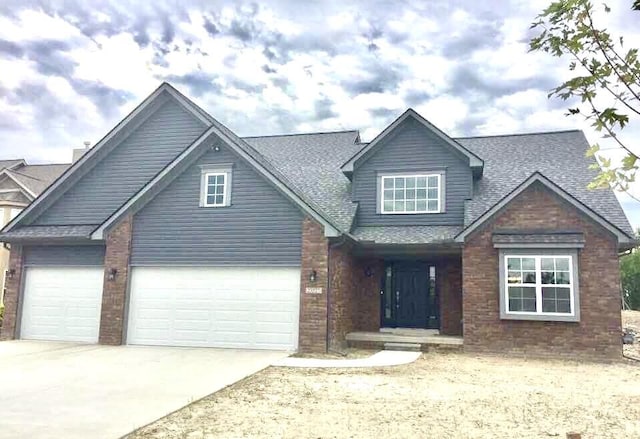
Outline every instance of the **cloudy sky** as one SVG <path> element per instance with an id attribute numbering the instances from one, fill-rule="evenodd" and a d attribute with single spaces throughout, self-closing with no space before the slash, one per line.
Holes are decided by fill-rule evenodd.
<path id="1" fill-rule="evenodd" d="M 24 157 L 33 162 L 69 162 L 72 148 L 87 140 L 94 143 L 163 81 L 169 81 L 239 135 L 252 135 L 348 129 L 360 129 L 363 140 L 369 140 L 409 106 L 454 137 L 461 136 L 582 128 L 591 142 L 601 141 L 585 121 L 564 116 L 567 103 L 547 98 L 547 91 L 567 77 L 567 61 L 527 52 L 529 39 L 535 34 L 528 27 L 548 0 L 494 0 L 364 1 L 359 3 L 342 0 L 317 2 L 285 1 L 253 2 L 184 0 L 143 2 L 1 0 L 0 5 L 0 158 Z M 616 35 L 624 35 L 628 44 L 640 47 L 639 13 L 629 11 L 630 0 L 612 0 L 613 13 L 598 18 Z M 622 195 L 621 200 L 634 226 L 640 228 L 640 204 Z M 640 120 L 624 133 L 628 143 L 640 152 Z M 615 159 L 616 149 L 606 151 Z M 640 196 L 640 184 L 633 191 Z"/>

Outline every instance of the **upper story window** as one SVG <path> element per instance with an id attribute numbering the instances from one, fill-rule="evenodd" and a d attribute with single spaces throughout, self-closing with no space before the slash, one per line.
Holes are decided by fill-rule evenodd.
<path id="1" fill-rule="evenodd" d="M 435 174 L 395 175 L 382 175 L 380 186 L 380 213 L 387 214 L 405 214 L 438 213 L 442 212 L 444 204 L 442 186 L 443 174 L 439 173 Z"/>
<path id="2" fill-rule="evenodd" d="M 232 177 L 231 166 L 223 167 L 206 165 L 202 167 L 201 186 L 200 207 L 225 207 L 231 205 L 231 189 Z"/>
<path id="3" fill-rule="evenodd" d="M 501 269 L 501 302 L 502 318 L 578 321 L 577 307 L 577 274 L 575 266 L 575 254 L 507 254 L 502 255 L 503 259 Z"/>

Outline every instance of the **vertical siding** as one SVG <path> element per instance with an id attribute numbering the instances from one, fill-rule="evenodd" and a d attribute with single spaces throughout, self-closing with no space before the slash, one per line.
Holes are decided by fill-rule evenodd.
<path id="1" fill-rule="evenodd" d="M 52 266 L 99 266 L 104 264 L 105 246 L 80 246 L 58 245 L 50 246 L 24 246 L 25 265 Z"/>
<path id="2" fill-rule="evenodd" d="M 199 136 L 205 129 L 202 123 L 172 99 L 163 105 L 127 138 L 35 220 L 33 224 L 46 225 L 71 224 L 98 224 L 102 222 Z"/>
<path id="3" fill-rule="evenodd" d="M 291 202 L 278 192 L 243 160 L 224 147 L 220 152 L 209 151 L 190 167 L 135 215 L 134 220 L 132 248 L 132 265 L 248 265 L 299 266 L 301 256 L 301 228 L 302 214 Z M 231 206 L 216 208 L 199 207 L 200 197 L 201 168 L 202 164 L 233 164 L 231 196 Z"/>
<path id="4" fill-rule="evenodd" d="M 359 202 L 357 225 L 362 226 L 399 225 L 463 225 L 464 215 L 464 200 L 470 197 L 472 174 L 466 158 L 460 155 L 436 135 L 413 119 L 408 119 L 397 128 L 397 133 L 386 140 L 373 155 L 354 171 L 353 180 L 353 200 Z M 436 168 L 446 168 L 446 205 L 444 213 L 434 214 L 417 214 L 383 215 L 376 213 L 377 203 L 377 172 L 382 171 L 393 172 L 426 170 Z"/>

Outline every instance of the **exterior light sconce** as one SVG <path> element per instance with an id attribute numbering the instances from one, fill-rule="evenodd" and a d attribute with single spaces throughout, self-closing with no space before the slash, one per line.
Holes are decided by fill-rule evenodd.
<path id="1" fill-rule="evenodd" d="M 15 275 L 16 271 L 15 268 L 12 268 L 7 271 L 7 278 L 9 279 L 13 279 Z"/>
<path id="2" fill-rule="evenodd" d="M 119 271 L 115 268 L 111 268 L 108 273 L 108 277 L 107 277 L 109 281 L 113 281 L 116 279 L 117 271 Z"/>
<path id="3" fill-rule="evenodd" d="M 313 283 L 314 282 L 315 282 L 317 278 L 317 274 L 316 270 L 312 270 L 310 273 L 309 277 L 309 281 Z"/>
<path id="4" fill-rule="evenodd" d="M 369 266 L 367 266 L 364 271 L 365 276 L 368 277 L 372 277 L 373 275 L 373 271 L 371 267 Z"/>
<path id="5" fill-rule="evenodd" d="M 213 149 L 214 152 L 219 152 L 221 149 L 219 145 L 217 144 L 215 145 L 214 145 L 212 149 Z"/>

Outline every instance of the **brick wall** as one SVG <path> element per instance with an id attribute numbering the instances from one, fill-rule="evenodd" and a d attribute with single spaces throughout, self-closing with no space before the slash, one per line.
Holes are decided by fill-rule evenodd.
<path id="1" fill-rule="evenodd" d="M 526 190 L 515 199 L 487 225 L 468 238 L 463 250 L 463 291 L 464 345 L 465 351 L 478 352 L 494 352 L 537 356 L 613 360 L 621 358 L 621 324 L 619 267 L 615 237 L 540 184 L 536 184 Z M 585 238 L 585 247 L 578 252 L 581 321 L 577 323 L 501 320 L 499 314 L 499 295 L 498 250 L 494 248 L 491 240 L 493 228 L 543 229 L 573 229 L 583 231 Z"/>
<path id="2" fill-rule="evenodd" d="M 129 274 L 129 266 L 132 232 L 132 219 L 129 215 L 110 231 L 106 238 L 106 244 L 103 291 L 99 338 L 99 344 L 117 345 L 124 344 L 123 336 L 125 313 L 124 314 Z M 118 270 L 114 279 L 110 281 L 109 276 L 112 269 Z"/>
<path id="3" fill-rule="evenodd" d="M 444 335 L 462 335 L 462 263 L 460 257 L 443 259 L 436 264 L 436 287 L 439 293 L 440 309 L 440 333 Z"/>
<path id="4" fill-rule="evenodd" d="M 332 348 L 344 348 L 346 334 L 353 331 L 378 331 L 380 327 L 380 281 L 384 267 L 382 260 L 367 258 L 356 258 L 352 252 L 352 245 L 348 243 L 330 246 L 330 277 L 329 318 L 330 344 Z"/>
<path id="5" fill-rule="evenodd" d="M 301 283 L 300 302 L 299 341 L 299 352 L 326 352 L 327 346 L 327 297 L 328 275 L 328 241 L 324 234 L 323 227 L 312 219 L 304 217 L 302 227 Z M 313 294 L 307 293 L 307 288 L 321 288 L 321 294 Z M 314 269 L 316 273 L 315 281 L 310 281 L 310 274 Z"/>
<path id="6" fill-rule="evenodd" d="M 11 251 L 7 270 L 15 270 L 12 278 L 6 277 L 5 286 L 6 291 L 4 297 L 4 303 L 5 307 L 3 323 L 0 329 L 0 340 L 11 340 L 15 338 L 16 332 L 18 305 L 20 297 L 20 291 L 23 278 L 23 255 L 22 246 L 18 244 L 11 244 Z"/>

